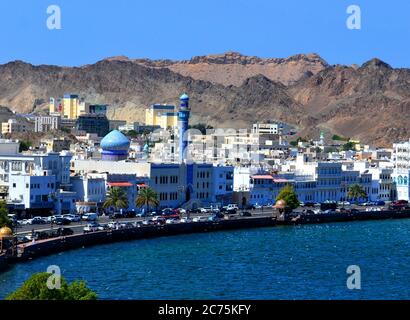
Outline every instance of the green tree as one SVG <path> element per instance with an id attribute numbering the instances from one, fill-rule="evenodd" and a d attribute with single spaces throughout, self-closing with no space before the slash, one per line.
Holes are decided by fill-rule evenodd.
<path id="1" fill-rule="evenodd" d="M 7 296 L 6 300 L 97 300 L 97 294 L 86 286 L 85 282 L 81 281 L 75 281 L 70 284 L 62 277 L 60 279 L 61 288 L 57 289 L 49 289 L 47 285 L 47 281 L 51 275 L 50 273 L 35 273 L 28 280 L 24 282 L 22 286 Z"/>
<path id="2" fill-rule="evenodd" d="M 300 204 L 296 192 L 295 192 L 293 187 L 289 184 L 287 184 L 279 193 L 276 199 L 276 201 L 283 200 L 286 202 L 286 206 L 290 209 L 292 210 L 298 208 Z"/>
<path id="3" fill-rule="evenodd" d="M 154 206 L 154 207 L 159 205 L 159 201 L 157 195 L 157 194 L 152 188 L 148 187 L 140 189 L 138 196 L 136 200 L 136 206 L 140 208 L 144 206 L 146 206 L 148 212 L 150 206 Z"/>
<path id="4" fill-rule="evenodd" d="M 113 207 L 116 210 L 123 208 L 128 208 L 128 199 L 127 195 L 124 190 L 119 187 L 111 187 L 108 192 L 106 199 L 103 205 L 104 209 L 105 208 Z"/>
<path id="5" fill-rule="evenodd" d="M 29 150 L 30 146 L 31 146 L 31 142 L 27 141 L 23 141 L 25 140 L 21 141 L 20 140 L 19 151 L 20 152 Z"/>
<path id="6" fill-rule="evenodd" d="M 299 142 L 307 142 L 309 141 L 305 138 L 303 137 L 299 137 L 295 140 L 290 142 L 290 145 L 294 147 L 296 147 L 297 146 Z"/>
<path id="7" fill-rule="evenodd" d="M 339 141 L 348 141 L 349 139 L 335 134 L 335 135 L 332 136 L 332 140 Z"/>
<path id="8" fill-rule="evenodd" d="M 354 143 L 349 141 L 350 142 L 346 142 L 348 143 L 344 144 L 342 148 L 343 148 L 343 151 L 347 151 L 352 150 L 354 149 L 355 145 Z"/>
<path id="9" fill-rule="evenodd" d="M 138 137 L 138 133 L 134 130 L 130 130 L 124 133 L 129 137 L 134 138 Z"/>
<path id="10" fill-rule="evenodd" d="M 12 222 L 8 215 L 9 212 L 5 202 L 1 200 L 0 205 L 0 228 L 6 226 L 11 228 L 12 226 Z"/>
<path id="11" fill-rule="evenodd" d="M 356 201 L 359 199 L 367 199 L 368 197 L 368 196 L 365 190 L 359 184 L 356 184 L 349 186 L 348 193 L 348 198 L 353 200 Z"/>

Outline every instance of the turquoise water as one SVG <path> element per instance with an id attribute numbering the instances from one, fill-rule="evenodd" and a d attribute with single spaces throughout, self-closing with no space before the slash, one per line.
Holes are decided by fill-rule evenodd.
<path id="1" fill-rule="evenodd" d="M 49 265 L 59 265 L 67 280 L 82 279 L 104 299 L 410 299 L 410 220 L 388 220 L 382 221 L 343 223 L 289 227 L 280 227 L 177 236 L 118 243 L 70 251 L 15 266 L 0 275 L 0 299 L 16 288 L 33 273 L 45 271 Z M 361 290 L 348 290 L 346 284 L 348 265 L 358 265 L 361 269 Z"/>

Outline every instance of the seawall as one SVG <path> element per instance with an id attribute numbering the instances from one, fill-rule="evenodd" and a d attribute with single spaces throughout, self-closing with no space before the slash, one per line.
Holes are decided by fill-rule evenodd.
<path id="1" fill-rule="evenodd" d="M 24 245 L 19 245 L 19 253 L 18 257 L 13 258 L 13 262 L 23 261 L 50 254 L 83 247 L 115 242 L 174 235 L 207 232 L 216 231 L 266 227 L 273 226 L 277 223 L 275 219 L 265 217 L 265 218 L 236 219 L 234 220 L 223 220 L 216 222 L 200 222 L 192 223 L 170 224 L 159 226 L 146 226 L 135 228 L 101 231 L 43 240 L 33 243 L 28 243 Z"/>
<path id="2" fill-rule="evenodd" d="M 227 230 L 267 227 L 279 225 L 317 224 L 322 223 L 345 222 L 373 220 L 400 219 L 410 218 L 410 209 L 397 211 L 389 210 L 352 213 L 318 214 L 291 216 L 284 220 L 277 220 L 271 217 L 245 218 L 226 220 L 215 222 L 208 221 L 204 222 L 172 224 L 168 224 L 160 226 L 144 226 L 140 227 L 101 231 L 84 234 L 80 234 L 44 240 L 40 240 L 34 243 L 28 243 L 17 246 L 19 254 L 15 257 L 9 257 L 7 259 L 0 257 L 0 270 L 2 265 L 7 268 L 7 263 L 20 262 L 51 254 L 73 249 L 122 241 L 186 234 Z"/>
<path id="3" fill-rule="evenodd" d="M 321 214 L 316 214 L 302 215 L 298 217 L 290 218 L 285 221 L 278 221 L 278 224 L 290 225 L 299 224 L 316 224 L 321 223 L 344 222 L 357 221 L 376 220 L 397 219 L 401 219 L 410 218 L 410 209 L 406 210 L 396 210 L 374 211 L 363 211 L 356 213 L 347 213 Z"/>

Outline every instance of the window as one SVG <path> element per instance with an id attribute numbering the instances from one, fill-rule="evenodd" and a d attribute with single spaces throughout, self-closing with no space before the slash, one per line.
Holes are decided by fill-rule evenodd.
<path id="1" fill-rule="evenodd" d="M 26 188 L 29 188 L 29 184 L 27 182 L 26 184 Z"/>
<path id="2" fill-rule="evenodd" d="M 13 183 L 13 188 L 16 188 L 16 183 Z"/>

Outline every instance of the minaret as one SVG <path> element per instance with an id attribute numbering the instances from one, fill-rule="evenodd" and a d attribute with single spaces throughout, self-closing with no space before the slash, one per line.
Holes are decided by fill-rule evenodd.
<path id="1" fill-rule="evenodd" d="M 324 146 L 324 133 L 322 130 L 320 133 L 320 138 L 319 142 L 321 146 Z"/>
<path id="2" fill-rule="evenodd" d="M 189 101 L 189 97 L 188 95 L 184 93 L 180 98 L 180 105 L 178 113 L 178 117 L 179 139 L 179 159 L 181 163 L 184 162 L 185 158 L 185 154 L 187 147 L 188 144 L 187 137 L 185 136 L 188 129 L 188 125 L 190 113 Z"/>

